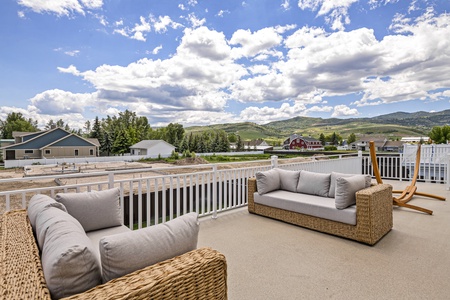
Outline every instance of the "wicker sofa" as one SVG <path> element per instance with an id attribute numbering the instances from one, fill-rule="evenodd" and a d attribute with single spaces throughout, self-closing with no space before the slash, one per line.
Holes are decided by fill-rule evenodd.
<path id="1" fill-rule="evenodd" d="M 251 177 L 248 181 L 248 210 L 250 213 L 268 217 L 311 229 L 361 242 L 369 245 L 373 245 L 377 242 L 392 229 L 393 225 L 392 204 L 392 187 L 387 184 L 373 185 L 356 192 L 356 207 L 352 208 L 356 210 L 356 221 L 354 225 L 315 216 L 309 214 L 292 211 L 271 206 L 267 204 L 255 203 L 255 197 L 262 197 L 258 194 L 257 179 Z M 294 201 L 302 201 L 302 193 L 297 193 Z"/>
<path id="2" fill-rule="evenodd" d="M 225 257 L 217 251 L 210 248 L 200 248 L 134 272 L 95 287 L 85 292 L 71 296 L 64 299 L 227 299 L 227 270 Z M 44 277 L 39 250 L 26 210 L 17 210 L 7 212 L 0 216 L 0 299 L 52 299 Z"/>

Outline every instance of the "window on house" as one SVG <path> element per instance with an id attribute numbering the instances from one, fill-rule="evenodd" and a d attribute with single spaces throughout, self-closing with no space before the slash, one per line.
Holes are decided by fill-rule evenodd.
<path id="1" fill-rule="evenodd" d="M 25 150 L 25 154 L 33 154 L 34 150 Z"/>
<path id="2" fill-rule="evenodd" d="M 50 155 L 51 154 L 51 150 L 50 149 L 46 149 L 45 152 L 46 155 Z"/>
<path id="3" fill-rule="evenodd" d="M 92 149 L 90 149 L 90 155 L 93 156 L 94 154 L 94 150 Z"/>
<path id="4" fill-rule="evenodd" d="M 74 150 L 74 155 L 77 156 L 79 155 L 79 150 L 77 149 Z"/>

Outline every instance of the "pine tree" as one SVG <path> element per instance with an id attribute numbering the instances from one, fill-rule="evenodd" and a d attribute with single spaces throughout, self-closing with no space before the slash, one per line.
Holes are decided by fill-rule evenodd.
<path id="1" fill-rule="evenodd" d="M 243 145 L 243 143 L 240 136 L 238 134 L 237 139 L 236 148 L 236 152 L 240 152 L 244 150 Z"/>
<path id="2" fill-rule="evenodd" d="M 320 140 L 322 145 L 325 145 L 326 143 L 326 139 L 324 134 L 322 132 L 319 137 L 319 141 Z"/>

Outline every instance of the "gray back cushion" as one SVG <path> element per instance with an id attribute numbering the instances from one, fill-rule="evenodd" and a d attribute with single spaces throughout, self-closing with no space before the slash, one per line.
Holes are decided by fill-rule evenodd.
<path id="1" fill-rule="evenodd" d="M 78 221 L 67 213 L 55 207 L 50 207 L 40 213 L 37 217 L 36 223 L 39 247 L 42 251 L 41 260 L 45 279 L 48 287 L 53 298 L 57 299 L 69 296 L 83 292 L 101 283 L 101 274 L 100 263 L 96 256 L 94 248 Z"/>
<path id="2" fill-rule="evenodd" d="M 300 174 L 301 171 L 294 171 L 281 169 L 277 168 L 276 170 L 279 172 L 280 182 L 280 189 L 292 192 L 296 192 L 299 178 Z"/>
<path id="3" fill-rule="evenodd" d="M 99 243 L 100 253 L 103 275 L 103 282 L 105 282 L 143 268 L 188 252 L 197 248 L 198 234 L 199 230 L 198 217 L 196 213 L 189 213 L 172 220 L 168 222 L 130 232 L 121 233 L 103 237 Z"/>
<path id="4" fill-rule="evenodd" d="M 349 174 L 345 173 L 331 172 L 330 188 L 329 191 L 328 197 L 333 198 L 335 197 L 336 181 L 337 178 L 342 177 L 361 176 L 365 176 L 366 183 L 366 187 L 369 187 L 371 184 L 371 177 L 368 175 Z"/>
<path id="5" fill-rule="evenodd" d="M 65 212 L 68 212 L 63 204 L 56 201 L 50 197 L 46 195 L 40 194 L 35 194 L 30 200 L 27 209 L 27 214 L 31 224 L 34 232 L 36 232 L 36 219 L 38 214 L 49 207 L 54 207 L 59 209 Z"/>
<path id="6" fill-rule="evenodd" d="M 310 172 L 305 170 L 301 171 L 297 187 L 297 192 L 302 193 L 319 196 L 326 197 L 328 196 L 330 185 L 330 174 Z"/>
<path id="7" fill-rule="evenodd" d="M 352 205 L 356 204 L 356 192 L 367 187 L 367 176 L 370 180 L 370 175 L 354 175 L 356 176 L 344 177 L 338 177 L 336 180 L 335 201 L 335 205 L 337 209 L 344 209 Z"/>
<path id="8" fill-rule="evenodd" d="M 120 194 L 120 190 L 117 188 L 101 191 L 95 191 L 79 193 L 59 193 L 55 196 L 57 201 L 63 203 L 69 213 L 80 222 L 86 232 L 116 226 L 122 225 L 121 211 L 119 198 Z"/>
<path id="9" fill-rule="evenodd" d="M 335 197 L 336 181 L 337 178 L 340 177 L 348 177 L 356 175 L 357 174 L 352 174 L 335 172 L 331 172 L 330 187 L 328 195 L 328 197 L 333 198 Z"/>
<path id="10" fill-rule="evenodd" d="M 278 170 L 276 169 L 271 169 L 271 170 L 260 172 L 258 172 L 255 174 L 257 182 L 257 192 L 261 195 L 262 195 L 269 192 L 280 189 L 281 185 L 280 184 L 280 174 Z"/>

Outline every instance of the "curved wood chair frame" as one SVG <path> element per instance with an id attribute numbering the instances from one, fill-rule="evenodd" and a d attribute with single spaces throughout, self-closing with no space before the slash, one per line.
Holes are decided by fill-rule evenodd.
<path id="1" fill-rule="evenodd" d="M 404 207 L 420 211 L 431 215 L 434 212 L 425 208 L 409 204 L 408 203 L 414 195 L 423 196 L 445 201 L 447 199 L 444 197 L 425 193 L 417 192 L 417 188 L 416 184 L 418 176 L 420 166 L 421 146 L 419 143 L 416 154 L 416 158 L 414 172 L 412 180 L 411 185 L 407 186 L 403 191 L 395 190 L 392 193 L 401 194 L 397 197 L 393 197 L 393 204 L 402 207 Z M 376 151 L 374 142 L 370 140 L 370 153 L 374 175 L 376 179 L 378 184 L 383 184 L 380 174 L 376 157 Z"/>

